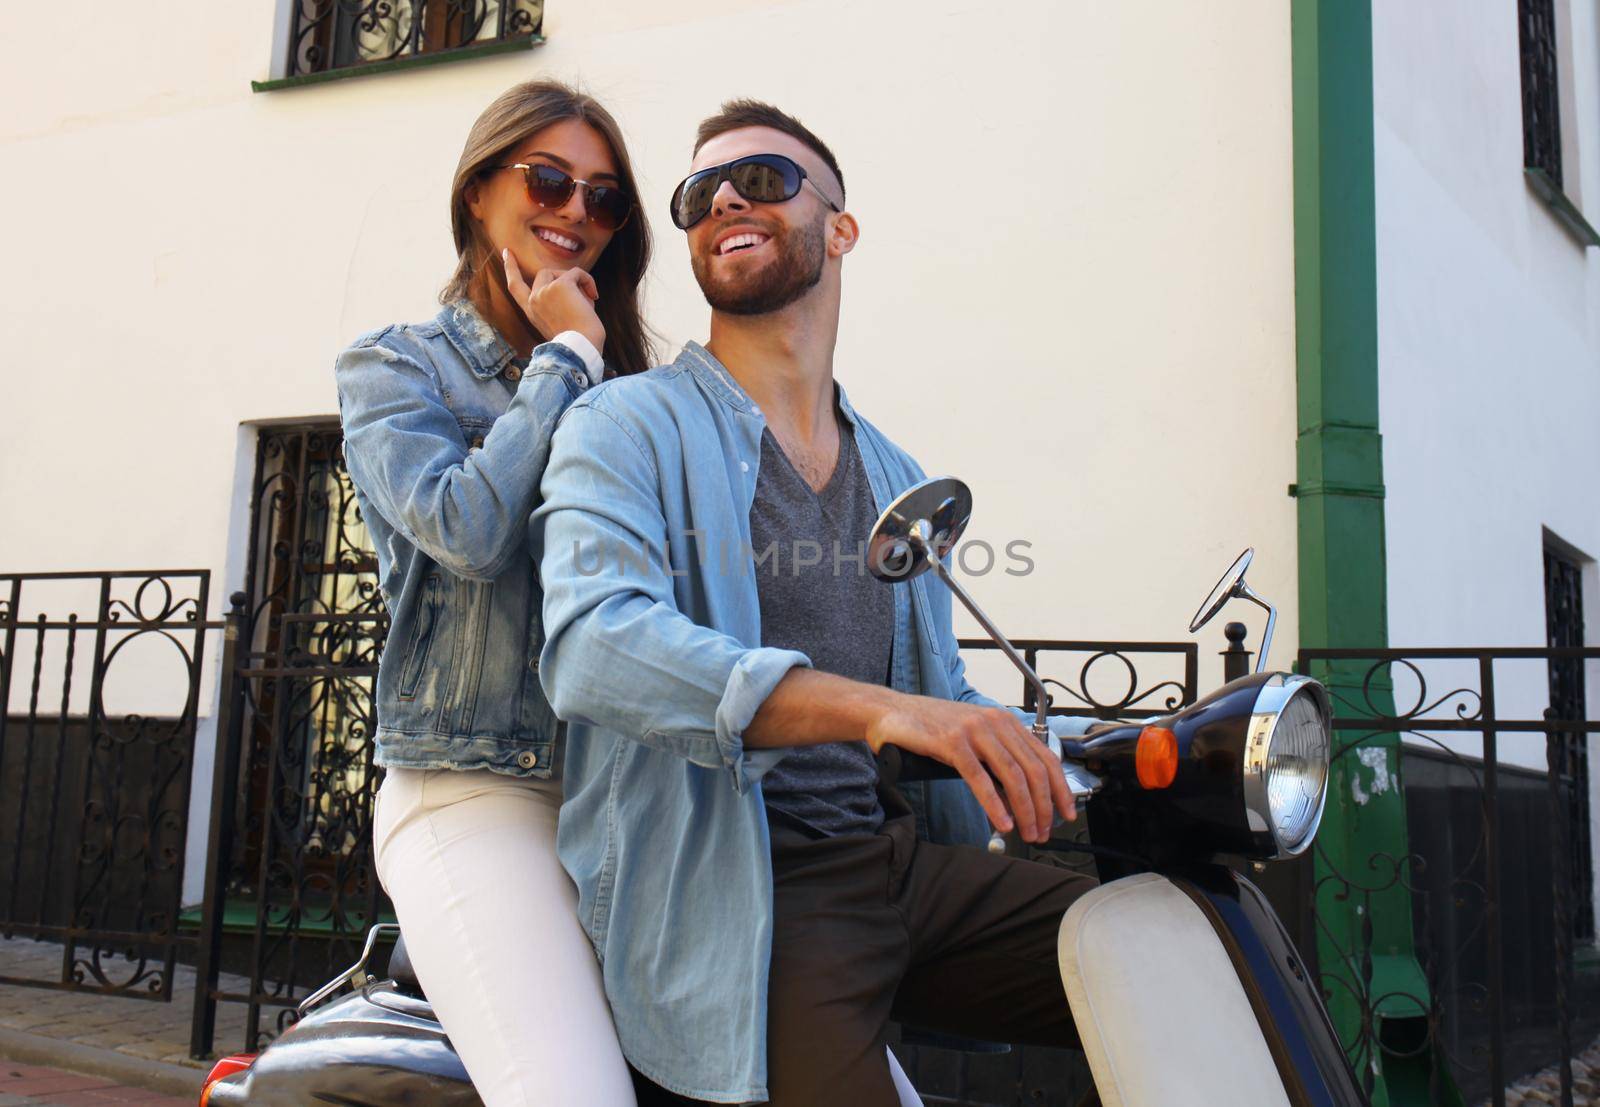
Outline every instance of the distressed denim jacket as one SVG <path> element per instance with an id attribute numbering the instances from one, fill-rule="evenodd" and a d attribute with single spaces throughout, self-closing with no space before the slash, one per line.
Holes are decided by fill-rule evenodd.
<path id="1" fill-rule="evenodd" d="M 789 751 L 744 748 L 741 733 L 789 668 L 811 664 L 803 653 L 763 647 L 749 526 L 765 419 L 749 397 L 706 349 L 691 342 L 673 363 L 590 390 L 568 410 L 557 428 L 530 537 L 545 586 L 545 642 L 540 674 L 568 733 L 557 852 L 580 890 L 580 917 L 597 951 L 621 1044 L 630 1062 L 659 1085 L 692 1098 L 727 1103 L 766 1100 L 767 979 L 773 918 L 768 826 L 760 789 L 760 776 Z M 993 705 L 967 683 L 951 623 L 951 595 L 926 575 L 895 585 L 891 685 L 898 690 Z M 839 398 L 880 508 L 924 476 L 916 463 L 852 410 L 841 389 Z M 921 828 L 937 841 L 986 841 L 987 821 L 963 781 L 932 784 Z"/>
<path id="2" fill-rule="evenodd" d="M 526 521 L 534 508 L 554 426 L 563 411 L 589 385 L 584 360 L 561 341 L 541 344 L 523 366 L 514 351 L 466 300 L 449 304 L 427 324 L 391 326 L 365 335 L 339 356 L 335 369 L 348 467 L 363 520 L 376 547 L 381 591 L 392 618 L 377 677 L 376 761 L 385 767 L 487 769 L 519 776 L 551 776 L 558 727 L 538 678 L 542 597 L 526 549 Z"/>

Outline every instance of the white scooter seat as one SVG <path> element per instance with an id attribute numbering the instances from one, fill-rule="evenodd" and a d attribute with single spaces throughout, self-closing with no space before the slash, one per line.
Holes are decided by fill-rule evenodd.
<path id="1" fill-rule="evenodd" d="M 1206 917 L 1186 894 L 1158 874 L 1140 874 L 1101 886 L 1080 899 L 1066 912 L 1059 934 L 1058 952 L 1064 985 L 1102 1104 L 1110 1107 L 1288 1107 L 1289 1100 L 1255 1014 L 1227 952 Z"/>

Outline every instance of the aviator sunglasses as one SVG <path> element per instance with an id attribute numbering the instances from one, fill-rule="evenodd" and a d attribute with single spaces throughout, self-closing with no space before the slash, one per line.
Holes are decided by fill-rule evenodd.
<path id="1" fill-rule="evenodd" d="M 587 219 L 601 229 L 613 232 L 626 224 L 634 208 L 633 200 L 617 186 L 594 184 L 575 178 L 552 165 L 540 164 L 513 163 L 491 167 L 496 170 L 513 169 L 523 170 L 528 196 L 543 208 L 557 209 L 567 205 L 578 185 L 584 188 L 584 202 Z"/>
<path id="2" fill-rule="evenodd" d="M 805 183 L 810 183 L 813 190 L 835 212 L 843 211 L 810 181 L 804 168 L 788 157 L 777 154 L 755 154 L 692 173 L 677 186 L 670 201 L 672 221 L 679 229 L 687 231 L 703 219 L 711 210 L 714 197 L 723 180 L 729 181 L 737 193 L 747 201 L 759 203 L 776 203 L 791 200 Z"/>

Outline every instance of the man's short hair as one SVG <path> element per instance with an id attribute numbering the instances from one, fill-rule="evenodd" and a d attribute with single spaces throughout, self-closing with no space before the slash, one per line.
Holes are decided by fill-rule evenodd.
<path id="1" fill-rule="evenodd" d="M 698 154 L 701 148 L 713 138 L 728 132 L 749 127 L 767 127 L 789 135 L 799 141 L 820 157 L 837 179 L 841 193 L 840 200 L 844 200 L 844 184 L 842 172 L 834 155 L 825 143 L 793 116 L 770 104 L 752 99 L 744 98 L 724 102 L 718 113 L 705 119 L 699 124 L 693 153 Z"/>

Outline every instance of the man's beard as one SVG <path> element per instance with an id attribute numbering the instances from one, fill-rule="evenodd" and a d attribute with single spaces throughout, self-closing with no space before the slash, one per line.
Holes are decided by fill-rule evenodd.
<path id="1" fill-rule="evenodd" d="M 778 257 L 751 277 L 713 277 L 710 272 L 710 257 L 692 256 L 692 269 L 707 301 L 714 310 L 733 315 L 760 315 L 778 311 L 790 305 L 819 283 L 823 272 L 825 219 L 819 219 L 810 226 L 772 235 Z"/>

